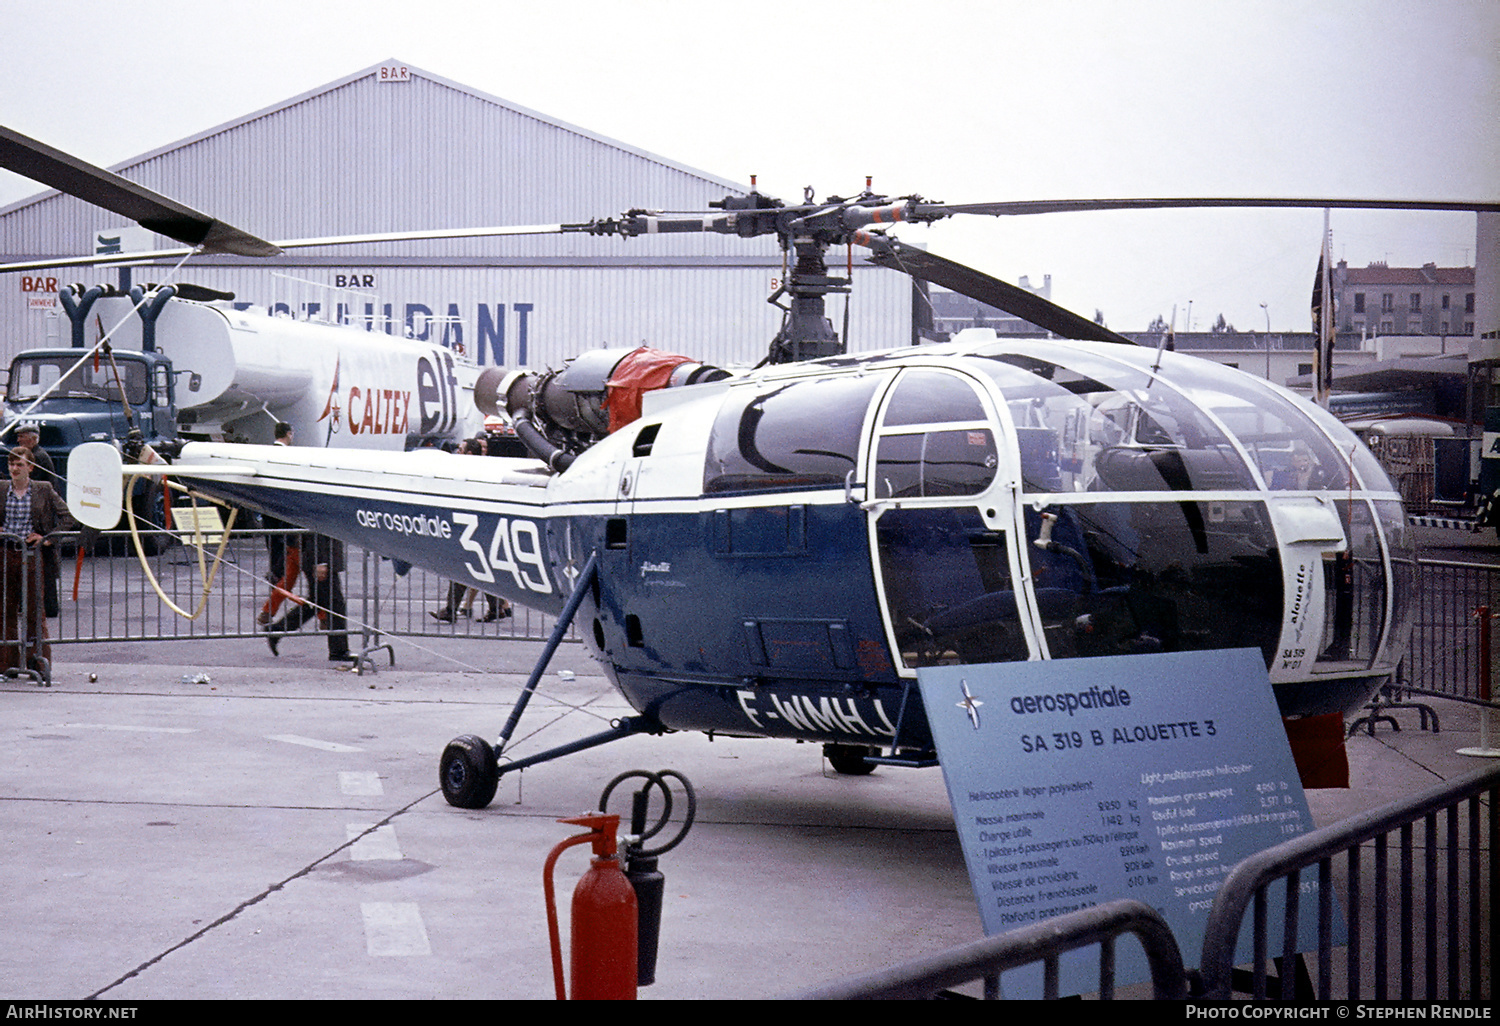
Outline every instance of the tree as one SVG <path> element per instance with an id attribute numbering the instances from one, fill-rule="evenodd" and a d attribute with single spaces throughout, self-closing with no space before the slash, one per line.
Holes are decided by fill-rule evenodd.
<path id="1" fill-rule="evenodd" d="M 1221 312 L 1211 329 L 1211 334 L 1236 334 L 1237 332 L 1233 325 L 1228 323 Z"/>

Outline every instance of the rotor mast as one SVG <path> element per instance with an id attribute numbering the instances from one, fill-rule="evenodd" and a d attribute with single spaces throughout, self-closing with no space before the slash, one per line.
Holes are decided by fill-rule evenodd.
<path id="1" fill-rule="evenodd" d="M 834 330 L 831 320 L 825 315 L 825 296 L 832 294 L 849 294 L 850 279 L 829 275 L 825 255 L 829 244 L 811 236 L 793 238 L 794 263 L 785 279 L 767 301 L 785 311 L 782 326 L 772 341 L 766 362 L 776 364 L 840 355 L 845 352 L 845 343 Z M 789 300 L 785 306 L 779 300 L 784 296 Z"/>
<path id="2" fill-rule="evenodd" d="M 726 212 L 722 215 L 682 215 L 634 209 L 620 217 L 562 226 L 563 231 L 627 237 L 704 231 L 748 238 L 776 234 L 787 261 L 787 273 L 767 300 L 784 312 L 782 324 L 763 363 L 782 364 L 844 354 L 846 342 L 835 330 L 826 313 L 825 296 L 851 292 L 850 278 L 829 273 L 826 255 L 830 245 L 871 244 L 871 234 L 861 230 L 869 226 L 909 220 L 936 220 L 948 214 L 939 208 L 916 215 L 917 197 L 893 201 L 866 190 L 857 198 L 832 197 L 814 203 L 811 187 L 805 191 L 803 205 L 791 206 L 756 191 L 753 179 L 750 193 L 710 202 L 708 207 Z"/>

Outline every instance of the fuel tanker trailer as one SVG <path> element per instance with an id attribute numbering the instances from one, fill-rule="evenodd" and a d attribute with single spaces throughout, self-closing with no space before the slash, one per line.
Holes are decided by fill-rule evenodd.
<path id="1" fill-rule="evenodd" d="M 22 351 L 11 363 L 5 398 L 5 442 L 11 442 L 21 421 L 34 425 L 60 476 L 65 477 L 68 454 L 87 440 L 125 444 L 133 428 L 157 451 L 170 451 L 180 439 L 271 443 L 277 421 L 293 425 L 296 445 L 399 451 L 480 432 L 484 420 L 471 399 L 478 368 L 458 353 L 436 344 L 354 326 L 300 320 L 231 305 L 232 296 L 193 286 L 134 289 L 127 296 L 108 286 L 70 286 L 58 295 L 72 327 L 71 347 Z M 94 351 L 107 332 L 108 347 Z"/>

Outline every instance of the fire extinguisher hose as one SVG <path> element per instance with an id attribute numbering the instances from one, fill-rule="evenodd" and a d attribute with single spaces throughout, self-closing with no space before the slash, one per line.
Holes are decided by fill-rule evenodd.
<path id="1" fill-rule="evenodd" d="M 597 835 L 591 832 L 574 836 L 558 844 L 550 853 L 544 865 L 543 876 L 545 901 L 557 999 L 566 1001 L 566 992 L 560 936 L 556 907 L 553 871 L 558 858 L 567 848 L 593 841 Z"/>

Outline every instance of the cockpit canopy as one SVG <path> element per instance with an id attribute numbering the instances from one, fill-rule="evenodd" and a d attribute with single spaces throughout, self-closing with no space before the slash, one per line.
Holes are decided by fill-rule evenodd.
<path id="1" fill-rule="evenodd" d="M 963 349 L 958 367 L 993 381 L 1009 414 L 1025 493 L 1291 490 L 1392 491 L 1381 467 L 1350 431 L 1331 416 L 1294 400 L 1270 384 L 1213 363 L 1121 347 L 1107 355 L 1057 341 L 993 340 Z M 872 402 L 891 381 L 886 373 L 767 380 L 760 388 L 735 388 L 720 410 L 709 438 L 703 487 L 707 494 L 843 487 L 857 477 L 860 446 Z M 972 382 L 945 369 L 906 366 L 884 408 L 873 498 L 979 494 L 1001 466 L 990 419 Z M 898 355 L 889 359 L 892 370 L 908 361 Z"/>
<path id="2" fill-rule="evenodd" d="M 903 671 L 925 665 L 1236 647 L 1262 650 L 1274 683 L 1291 685 L 1319 674 L 1342 675 L 1351 687 L 1330 703 L 1282 701 L 1288 713 L 1348 707 L 1399 659 L 1409 625 L 1408 583 L 1415 559 L 1399 498 L 1380 466 L 1351 432 L 1326 412 L 1235 369 L 1177 354 L 1052 340 L 999 339 L 985 332 L 979 338 L 846 361 L 823 361 L 731 386 L 713 418 L 704 463 L 703 492 L 715 496 L 833 491 L 868 510 L 891 646 Z"/>

